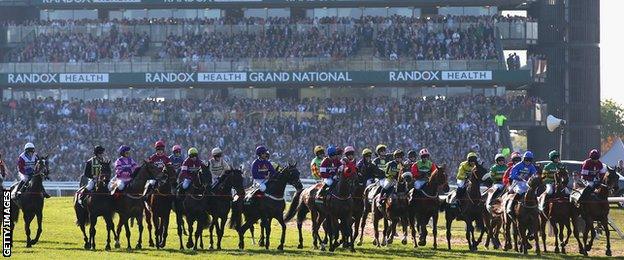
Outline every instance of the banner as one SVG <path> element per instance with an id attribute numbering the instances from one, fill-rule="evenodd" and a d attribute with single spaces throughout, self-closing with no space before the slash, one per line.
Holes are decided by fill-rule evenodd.
<path id="1" fill-rule="evenodd" d="M 295 72 L 287 71 L 265 72 L 161 72 L 135 73 L 18 73 L 0 74 L 0 86 L 44 86 L 85 85 L 143 86 L 158 85 L 188 85 L 192 86 L 217 85 L 272 86 L 282 84 L 286 84 L 295 86 L 326 85 L 351 86 L 381 84 L 381 85 L 412 84 L 424 85 L 433 84 L 461 85 L 472 84 L 526 85 L 531 83 L 529 70 L 499 71 L 451 71 L 427 70 L 425 71 L 303 71 Z"/>

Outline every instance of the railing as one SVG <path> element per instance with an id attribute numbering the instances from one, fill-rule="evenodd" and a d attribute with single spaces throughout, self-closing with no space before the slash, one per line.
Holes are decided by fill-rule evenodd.
<path id="1" fill-rule="evenodd" d="M 104 61 L 93 63 L 0 63 L 0 73 L 92 73 L 137 72 L 220 72 L 243 71 L 384 71 L 407 70 L 505 70 L 506 68 L 503 63 L 497 60 L 446 60 L 442 61 L 434 60 L 419 61 L 415 60 L 402 60 L 392 61 L 373 58 L 369 59 L 298 58 L 286 58 L 284 59 L 253 59 L 238 61 L 201 62 L 183 62 L 178 60 L 156 61 Z"/>
<path id="2" fill-rule="evenodd" d="M 43 33 L 68 32 L 79 33 L 86 33 L 96 35 L 104 35 L 114 28 L 121 32 L 146 33 L 150 38 L 152 42 L 161 42 L 165 41 L 167 36 L 172 35 L 183 35 L 189 33 L 220 33 L 228 35 L 246 32 L 256 33 L 265 31 L 270 28 L 289 28 L 295 31 L 307 31 L 314 27 L 328 36 L 337 32 L 356 32 L 356 28 L 362 28 L 362 25 L 354 24 L 323 24 L 319 25 L 303 24 L 281 25 L 170 25 L 162 25 L 158 24 L 144 25 L 105 25 L 97 24 L 97 25 L 41 26 L 8 26 L 7 31 L 7 38 L 9 43 L 14 43 L 27 42 L 26 36 L 32 33 L 36 35 Z M 537 22 L 499 22 L 495 25 L 500 31 L 502 39 L 537 39 Z M 468 28 L 478 25 L 478 23 L 461 23 L 457 22 L 452 24 L 446 23 L 424 23 L 420 26 L 426 26 L 435 31 L 446 29 Z M 390 26 L 390 24 L 374 24 L 372 25 L 365 25 L 373 28 L 373 38 L 380 31 Z"/>

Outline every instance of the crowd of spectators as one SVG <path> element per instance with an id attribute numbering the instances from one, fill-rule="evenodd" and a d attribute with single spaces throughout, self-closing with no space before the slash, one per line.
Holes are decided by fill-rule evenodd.
<path id="1" fill-rule="evenodd" d="M 26 44 L 18 50 L 12 53 L 11 61 L 16 62 L 67 62 L 71 63 L 82 62 L 95 62 L 106 59 L 114 61 L 126 60 L 138 56 L 143 56 L 149 47 L 150 39 L 146 33 L 141 34 L 113 30 L 101 36 L 84 33 L 74 33 L 60 32 L 42 33 L 34 37 L 33 41 Z"/>
<path id="2" fill-rule="evenodd" d="M 310 178 L 308 165 L 313 156 L 312 148 L 316 145 L 355 146 L 359 153 L 364 147 L 373 148 L 380 143 L 387 144 L 390 151 L 399 148 L 405 150 L 428 147 L 436 164 L 446 163 L 454 171 L 470 149 L 476 150 L 485 162 L 490 162 L 500 147 L 500 135 L 492 117 L 501 111 L 524 111 L 540 100 L 524 97 L 486 97 L 482 96 L 437 98 L 345 98 L 323 99 L 250 99 L 219 96 L 215 95 L 201 99 L 169 100 L 159 102 L 148 100 L 121 100 L 61 101 L 52 99 L 22 100 L 8 100 L 0 103 L 0 136 L 2 153 L 11 173 L 10 179 L 15 179 L 16 159 L 26 142 L 34 142 L 39 154 L 50 155 L 52 181 L 78 180 L 83 170 L 84 163 L 90 156 L 95 145 L 103 145 L 107 150 L 107 157 L 113 160 L 117 157 L 116 148 L 123 144 L 131 146 L 135 160 L 147 158 L 153 151 L 152 144 L 159 139 L 166 141 L 168 151 L 175 144 L 183 145 L 185 151 L 192 146 L 199 148 L 201 159 L 207 160 L 211 149 L 217 145 L 224 150 L 225 158 L 235 166 L 242 166 L 248 172 L 250 164 L 255 157 L 254 150 L 257 145 L 267 145 L 272 155 L 271 159 L 280 163 L 297 162 L 303 178 Z"/>
<path id="3" fill-rule="evenodd" d="M 376 57 L 389 60 L 408 59 L 422 60 L 495 59 L 501 58 L 495 44 L 494 28 L 497 22 L 528 21 L 528 17 L 499 16 L 443 16 L 411 17 L 395 15 L 386 17 L 379 16 L 304 18 L 299 19 L 278 17 L 264 18 L 228 18 L 180 19 L 174 18 L 94 20 L 90 19 L 74 20 L 48 20 L 34 21 L 25 24 L 62 28 L 39 34 L 35 39 L 13 53 L 9 59 L 14 62 L 94 62 L 104 59 L 121 60 L 144 55 L 150 44 L 150 37 L 145 31 L 123 26 L 144 25 L 221 25 L 225 24 L 248 25 L 265 25 L 263 30 L 241 30 L 237 32 L 224 32 L 208 30 L 192 30 L 186 33 L 169 33 L 155 58 L 171 58 L 188 62 L 235 61 L 241 58 L 278 58 L 323 57 L 342 58 L 354 55 L 362 46 L 374 46 Z M 71 27 L 87 25 L 103 26 L 102 36 L 96 36 L 87 32 L 77 33 Z M 350 25 L 349 29 L 343 30 L 321 27 L 325 25 Z M 313 25 L 309 27 L 283 26 L 295 24 Z"/>

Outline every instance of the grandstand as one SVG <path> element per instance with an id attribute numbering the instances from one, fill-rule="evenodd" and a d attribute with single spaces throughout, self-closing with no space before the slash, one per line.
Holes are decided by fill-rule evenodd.
<path id="1" fill-rule="evenodd" d="M 215 145 L 230 145 L 230 159 L 240 164 L 246 164 L 255 141 L 269 143 L 278 159 L 305 162 L 316 143 L 355 144 L 359 147 L 385 141 L 393 148 L 416 148 L 430 146 L 435 156 L 453 165 L 470 149 L 477 149 L 487 161 L 502 148 L 511 147 L 510 129 L 528 132 L 528 147 L 544 158 L 547 150 L 557 146 L 558 134 L 546 132 L 544 123 L 547 113 L 567 119 L 570 126 L 564 144 L 564 158 L 581 159 L 587 150 L 599 145 L 598 1 L 529 0 L 307 1 L 265 0 L 260 1 L 92 0 L 0 0 L 0 87 L 2 127 L 14 131 L 2 135 L 4 153 L 13 156 L 20 143 L 31 139 L 57 156 L 56 161 L 72 161 L 71 165 L 59 166 L 64 180 L 74 179 L 94 142 L 110 142 L 109 150 L 123 142 L 131 142 L 141 154 L 147 154 L 153 140 L 160 137 L 187 145 L 201 145 L 203 152 Z M 497 128 L 493 120 L 495 114 L 506 114 L 509 123 Z M 565 30 L 567 23 L 575 23 L 575 31 Z M 378 136 L 374 129 L 393 129 Z M 344 129 L 331 131 L 336 124 Z M 363 128 L 373 133 L 361 134 Z"/>

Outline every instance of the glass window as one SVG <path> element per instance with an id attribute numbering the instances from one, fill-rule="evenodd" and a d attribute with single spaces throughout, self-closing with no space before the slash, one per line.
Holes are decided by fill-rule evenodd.
<path id="1" fill-rule="evenodd" d="M 109 14 L 109 19 L 114 20 L 112 19 L 116 19 L 120 20 L 123 19 L 123 11 L 110 11 Z"/>
<path id="2" fill-rule="evenodd" d="M 413 15 L 413 9 L 408 7 L 393 7 L 388 9 L 388 16 L 397 15 L 401 16 L 412 17 Z"/>
<path id="3" fill-rule="evenodd" d="M 146 18 L 147 16 L 147 10 L 125 10 L 123 14 L 123 17 L 129 19 L 137 19 Z"/>
<path id="4" fill-rule="evenodd" d="M 110 89 L 108 92 L 109 98 L 114 100 L 115 99 L 130 99 L 132 94 L 130 89 L 124 88 L 126 89 Z"/>
<path id="5" fill-rule="evenodd" d="M 172 18 L 193 19 L 197 17 L 198 17 L 198 10 L 192 9 L 177 9 L 172 11 Z"/>
<path id="6" fill-rule="evenodd" d="M 204 10 L 199 10 L 199 13 L 198 11 L 199 18 L 210 18 L 208 19 L 215 18 L 219 18 L 223 15 L 221 15 L 221 10 L 217 9 L 202 9 Z"/>
<path id="7" fill-rule="evenodd" d="M 96 10 L 74 10 L 73 13 L 73 19 L 97 19 L 98 17 L 98 11 Z"/>
<path id="8" fill-rule="evenodd" d="M 362 9 L 360 8 L 338 8 L 336 9 L 337 13 L 336 15 L 339 17 L 347 17 L 360 18 L 362 15 Z"/>
<path id="9" fill-rule="evenodd" d="M 49 10 L 48 13 L 48 20 L 56 20 L 69 19 L 73 19 L 73 11 L 71 10 Z"/>
<path id="10" fill-rule="evenodd" d="M 63 100 L 80 99 L 84 99 L 84 89 L 66 89 L 61 91 L 62 93 L 61 95 Z"/>
<path id="11" fill-rule="evenodd" d="M 271 8 L 267 10 L 268 17 L 290 17 L 290 9 L 288 8 Z"/>
<path id="12" fill-rule="evenodd" d="M 364 8 L 363 11 L 363 15 L 366 16 L 387 16 L 388 14 L 388 9 L 390 8 L 386 8 L 380 7 L 382 8 Z"/>
<path id="13" fill-rule="evenodd" d="M 457 96 L 469 94 L 471 93 L 471 91 L 469 87 L 448 87 L 447 95 L 450 96 Z"/>
<path id="14" fill-rule="evenodd" d="M 7 100 L 11 99 L 13 94 L 12 91 L 13 90 L 7 89 L 3 89 L 2 92 L 3 90 L 3 94 L 2 96 L 3 100 Z"/>
<path id="15" fill-rule="evenodd" d="M 332 17 L 337 15 L 337 9 L 335 8 L 315 8 L 314 11 L 314 18 Z"/>
<path id="16" fill-rule="evenodd" d="M 268 9 L 260 8 L 249 8 L 251 9 L 246 9 L 244 12 L 244 17 L 255 17 L 266 18 L 267 16 Z"/>
<path id="17" fill-rule="evenodd" d="M 151 9 L 149 10 L 148 11 L 148 18 L 168 18 L 172 17 L 172 10 L 170 9 Z"/>
<path id="18" fill-rule="evenodd" d="M 107 99 L 109 98 L 108 91 L 107 89 L 85 89 L 84 92 L 84 100 L 103 99 Z"/>
<path id="19" fill-rule="evenodd" d="M 420 8 L 414 8 L 413 11 L 413 17 L 421 17 L 422 11 Z"/>
<path id="20" fill-rule="evenodd" d="M 423 87 L 422 90 L 422 95 L 425 97 L 444 96 L 447 94 L 447 87 Z"/>

